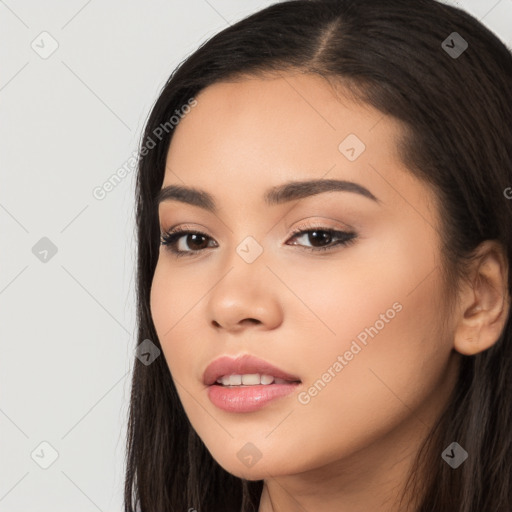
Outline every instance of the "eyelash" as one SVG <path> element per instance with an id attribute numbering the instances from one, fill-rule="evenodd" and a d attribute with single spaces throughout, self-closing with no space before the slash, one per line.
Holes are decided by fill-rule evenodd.
<path id="1" fill-rule="evenodd" d="M 329 234 L 340 240 L 323 247 L 315 247 L 299 246 L 312 253 L 322 251 L 327 251 L 332 250 L 339 245 L 346 247 L 355 242 L 357 234 L 353 232 L 347 232 L 319 226 L 307 226 L 308 229 L 304 229 L 306 226 L 300 226 L 292 232 L 291 238 L 295 238 L 299 235 L 302 235 L 318 231 Z M 160 244 L 166 246 L 166 248 L 177 257 L 184 257 L 182 256 L 193 257 L 206 249 L 186 251 L 177 251 L 176 246 L 179 239 L 186 235 L 197 235 L 212 239 L 207 234 L 198 231 L 181 228 L 177 228 L 167 233 L 162 234 Z"/>

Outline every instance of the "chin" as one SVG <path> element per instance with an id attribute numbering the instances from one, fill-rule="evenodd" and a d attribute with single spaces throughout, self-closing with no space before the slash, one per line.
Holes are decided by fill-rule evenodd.
<path id="1" fill-rule="evenodd" d="M 236 456 L 234 459 L 228 456 L 228 460 L 214 458 L 222 468 L 229 473 L 237 477 L 250 481 L 255 481 L 262 480 L 271 476 L 278 476 L 282 471 L 284 469 L 277 464 L 265 464 L 262 459 L 258 461 L 251 467 L 246 467 Z"/>

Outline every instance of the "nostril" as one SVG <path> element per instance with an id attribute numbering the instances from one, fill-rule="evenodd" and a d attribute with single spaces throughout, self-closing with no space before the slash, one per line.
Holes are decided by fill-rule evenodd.
<path id="1" fill-rule="evenodd" d="M 245 318 L 237 323 L 236 326 L 239 327 L 243 326 L 246 323 L 258 325 L 261 324 L 261 321 L 253 318 Z M 219 328 L 223 326 L 217 321 L 215 320 L 212 320 L 212 324 L 213 326 Z"/>

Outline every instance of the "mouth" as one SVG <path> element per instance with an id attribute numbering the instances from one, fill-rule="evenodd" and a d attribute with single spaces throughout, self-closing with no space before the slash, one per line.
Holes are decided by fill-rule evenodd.
<path id="1" fill-rule="evenodd" d="M 301 380 L 289 380 L 277 377 L 267 374 L 251 373 L 253 374 L 238 374 L 224 375 L 218 378 L 212 385 L 217 385 L 225 387 L 244 387 L 261 385 L 268 386 L 278 384 L 286 384 L 301 383 Z"/>
<path id="2" fill-rule="evenodd" d="M 203 382 L 206 386 L 208 398 L 218 408 L 228 412 L 244 413 L 256 411 L 277 399 L 293 393 L 302 382 L 298 377 L 290 374 L 259 358 L 247 354 L 234 359 L 226 356 L 216 359 L 206 369 L 203 375 Z"/>
<path id="3" fill-rule="evenodd" d="M 235 358 L 224 356 L 218 358 L 208 365 L 203 374 L 203 383 L 207 386 L 215 385 L 228 386 L 274 385 L 295 382 L 300 382 L 300 378 L 281 369 L 264 360 L 260 359 L 249 354 L 245 354 Z"/>

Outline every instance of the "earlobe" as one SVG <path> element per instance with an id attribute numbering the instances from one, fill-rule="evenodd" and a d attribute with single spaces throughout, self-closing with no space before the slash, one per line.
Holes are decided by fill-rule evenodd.
<path id="1" fill-rule="evenodd" d="M 488 349 L 497 342 L 505 326 L 510 310 L 510 294 L 508 288 L 508 261 L 502 246 L 495 241 L 487 240 L 477 248 L 468 280 L 460 292 L 458 315 L 454 338 L 454 349 L 464 355 L 474 355 Z"/>

